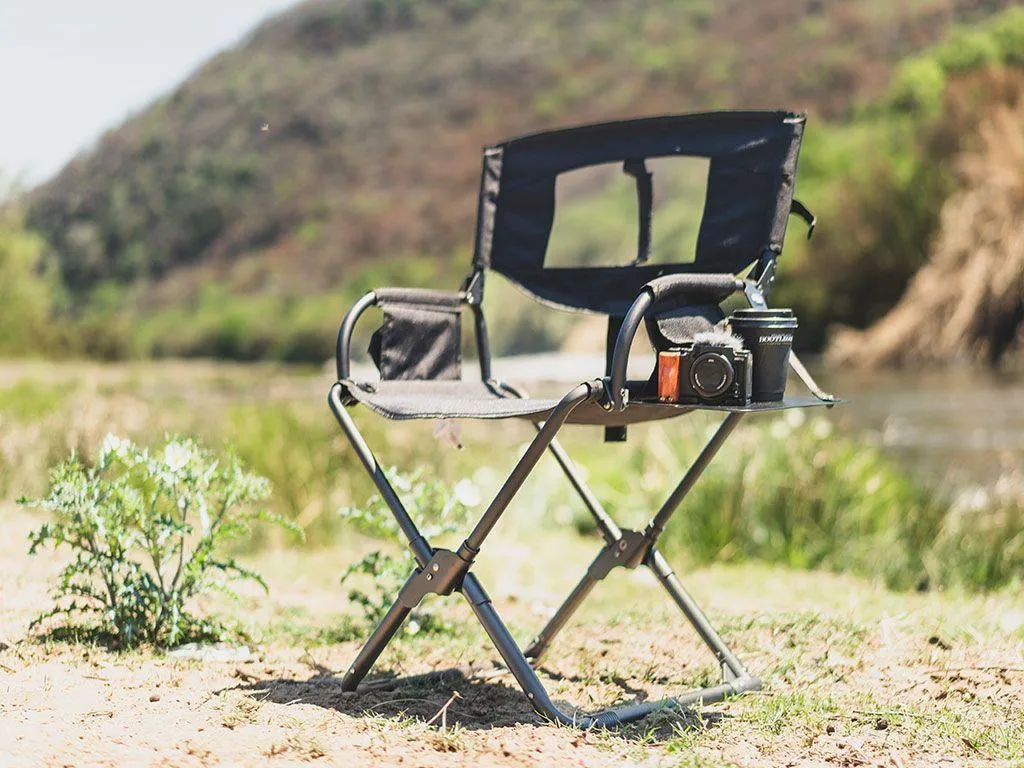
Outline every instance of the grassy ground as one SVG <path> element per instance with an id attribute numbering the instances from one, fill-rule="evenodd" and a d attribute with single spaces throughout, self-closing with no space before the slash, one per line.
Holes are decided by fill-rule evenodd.
<path id="1" fill-rule="evenodd" d="M 541 721 L 509 678 L 494 671 L 495 654 L 457 597 L 430 603 L 450 628 L 436 635 L 408 634 L 380 660 L 379 673 L 415 673 L 458 663 L 470 672 L 432 685 L 398 685 L 355 696 L 341 693 L 338 677 L 357 651 L 362 619 L 337 580 L 346 566 L 380 545 L 356 535 L 334 511 L 341 505 L 362 503 L 369 492 L 322 401 L 330 377 L 316 370 L 178 363 L 110 366 L 17 363 L 0 366 L 0 605 L 0 765 L 255 765 L 322 760 L 324 764 L 503 765 L 1024 765 L 1024 611 L 1020 602 L 1019 527 L 1008 506 L 996 516 L 962 509 L 956 519 L 974 521 L 976 530 L 959 538 L 988 548 L 975 560 L 955 547 L 933 550 L 931 592 L 888 592 L 881 585 L 887 560 L 905 555 L 915 536 L 931 509 L 890 462 L 837 432 L 784 419 L 741 430 L 666 534 L 670 560 L 751 670 L 766 681 L 764 692 L 686 714 L 661 713 L 626 728 L 582 734 Z M 237 604 L 208 600 L 201 606 L 234 621 L 251 638 L 252 655 L 229 662 L 185 660 L 150 651 L 115 654 L 96 646 L 39 639 L 26 632 L 30 619 L 48 607 L 47 582 L 60 564 L 52 554 L 28 559 L 26 535 L 42 518 L 10 503 L 18 494 L 43 491 L 46 467 L 74 447 L 90 456 L 108 430 L 151 443 L 169 431 L 199 432 L 213 444 L 230 439 L 255 469 L 273 478 L 273 508 L 301 523 L 308 541 L 253 540 L 245 560 L 266 576 L 271 592 L 245 592 Z M 718 675 L 710 657 L 645 572 L 613 573 L 555 645 L 542 670 L 555 698 L 592 709 L 709 683 Z M 597 548 L 554 466 L 545 463 L 495 531 L 478 562 L 480 576 L 520 642 L 529 640 L 577 579 Z M 631 525 L 643 521 L 637 500 L 651 503 L 710 425 L 698 421 L 634 430 L 622 453 L 609 454 L 588 429 L 569 433 L 566 445 L 592 467 L 595 487 L 616 514 Z M 435 440 L 431 423 L 389 430 L 360 414 L 372 442 L 403 466 L 415 466 L 429 448 L 431 475 L 453 483 L 485 459 L 502 470 L 531 435 L 529 425 L 463 425 L 464 452 Z M 976 596 L 937 587 L 966 563 L 987 563 L 996 557 L 1010 586 Z M 763 558 L 801 568 L 858 569 L 878 581 L 742 561 Z M 497 471 L 471 475 L 484 499 L 502 478 Z M 947 545 L 959 540 L 939 517 Z M 783 478 L 769 493 L 759 478 Z M 489 457 L 475 447 L 493 438 Z"/>
<path id="2" fill-rule="evenodd" d="M 0 546 L 0 763 L 4 765 L 258 765 L 306 762 L 353 765 L 649 765 L 654 766 L 793 765 L 1024 765 L 1024 615 L 1017 595 L 1009 591 L 978 598 L 945 594 L 895 594 L 852 578 L 756 566 L 706 568 L 682 576 L 748 666 L 765 680 L 764 692 L 682 714 L 660 713 L 629 727 L 582 733 L 537 718 L 513 682 L 491 666 L 496 656 L 458 598 L 436 599 L 446 617 L 459 620 L 457 633 L 405 637 L 381 658 L 377 673 L 416 673 L 456 663 L 477 671 L 430 684 L 397 685 L 355 695 L 340 692 L 339 676 L 358 647 L 354 640 L 337 641 L 347 610 L 336 574 L 362 547 L 358 543 L 311 552 L 273 551 L 251 558 L 267 575 L 271 596 L 251 593 L 229 611 L 255 636 L 250 658 L 222 661 L 181 660 L 147 651 L 116 656 L 100 648 L 25 638 L 27 620 L 45 604 L 45 581 L 54 564 L 27 560 L 22 537 L 34 521 L 26 512 L 4 509 L 6 534 Z M 614 573 L 554 646 L 542 669 L 555 697 L 591 709 L 706 683 L 717 676 L 710 657 L 645 572 Z M 569 534 L 538 542 L 517 540 L 500 532 L 479 562 L 481 576 L 521 642 L 534 633 L 588 561 L 594 545 Z"/>

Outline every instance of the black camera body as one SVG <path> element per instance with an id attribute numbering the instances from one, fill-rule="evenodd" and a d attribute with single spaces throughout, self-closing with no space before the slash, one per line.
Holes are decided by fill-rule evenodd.
<path id="1" fill-rule="evenodd" d="M 751 402 L 752 382 L 752 357 L 750 351 L 733 344 L 722 344 L 705 341 L 695 341 L 679 347 L 678 402 L 682 404 L 747 405 Z"/>

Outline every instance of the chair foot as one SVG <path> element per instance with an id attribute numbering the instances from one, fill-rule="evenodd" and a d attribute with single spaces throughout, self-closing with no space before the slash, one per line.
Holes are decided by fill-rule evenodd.
<path id="1" fill-rule="evenodd" d="M 518 646 L 495 610 L 489 598 L 474 575 L 469 573 L 463 586 L 463 593 L 500 654 L 507 667 L 526 694 L 535 711 L 555 722 L 585 729 L 610 727 L 639 719 L 657 710 L 666 709 L 683 709 L 691 706 L 716 702 L 732 696 L 759 689 L 761 681 L 748 673 L 736 662 L 738 671 L 734 678 L 716 686 L 704 688 L 652 702 L 644 702 L 607 709 L 596 713 L 566 712 L 554 704 L 523 651 Z M 535 643 L 529 650 L 538 650 Z M 583 601 L 581 596 L 574 605 Z"/>

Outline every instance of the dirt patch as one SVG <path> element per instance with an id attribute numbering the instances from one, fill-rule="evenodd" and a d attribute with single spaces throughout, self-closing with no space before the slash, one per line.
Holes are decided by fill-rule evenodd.
<path id="1" fill-rule="evenodd" d="M 461 628 L 457 634 L 405 638 L 383 656 L 366 692 L 342 693 L 339 678 L 357 649 L 357 642 L 322 642 L 325 631 L 282 631 L 282 625 L 317 620 L 328 628 L 342 595 L 330 566 L 342 553 L 274 553 L 260 558 L 271 584 L 271 597 L 247 596 L 237 613 L 268 629 L 244 661 L 181 660 L 150 652 L 115 654 L 101 648 L 42 642 L 25 636 L 28 618 L 45 605 L 45 579 L 52 566 L 24 557 L 20 538 L 30 520 L 15 514 L 0 551 L 0 720 L 0 766 L 31 766 L 397 765 L 428 766 L 671 766 L 682 765 L 855 766 L 1018 765 L 1024 758 L 1024 620 L 1015 595 L 979 598 L 889 593 L 853 579 L 754 567 L 709 569 L 687 578 L 700 601 L 730 608 L 711 614 L 747 665 L 766 680 L 764 692 L 688 713 L 662 712 L 619 730 L 581 732 L 542 721 L 510 678 L 493 663 L 494 654 L 456 597 L 451 600 L 450 617 Z M 700 642 L 638 572 L 611 576 L 595 595 L 596 603 L 557 640 L 542 670 L 554 698 L 590 709 L 675 692 L 716 679 L 717 670 Z M 520 640 L 537 629 L 556 594 L 532 589 L 530 600 L 513 601 L 496 590 L 494 594 Z M 428 672 L 454 664 L 461 671 L 439 677 L 400 682 L 387 677 Z M 576 577 L 567 564 L 565 574 L 551 574 L 557 586 Z M 590 544 L 565 548 L 573 562 Z"/>

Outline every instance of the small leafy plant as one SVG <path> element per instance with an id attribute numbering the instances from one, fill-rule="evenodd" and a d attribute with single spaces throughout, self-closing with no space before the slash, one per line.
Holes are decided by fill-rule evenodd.
<path id="1" fill-rule="evenodd" d="M 188 611 L 188 602 L 197 595 L 217 590 L 233 595 L 230 585 L 238 580 L 252 580 L 267 588 L 261 577 L 222 553 L 224 543 L 247 533 L 255 521 L 263 520 L 286 526 L 283 520 L 252 505 L 269 496 L 269 481 L 246 471 L 233 453 L 220 457 L 190 438 L 169 437 L 161 450 L 152 453 L 114 435 L 106 436 L 94 465 L 88 467 L 75 453 L 51 472 L 49 495 L 38 500 L 21 499 L 20 503 L 50 511 L 54 519 L 30 534 L 30 555 L 45 547 L 69 547 L 74 557 L 61 571 L 52 594 L 56 606 L 33 621 L 33 628 L 55 616 L 73 617 L 94 616 L 100 621 L 90 629 L 122 649 L 146 643 L 167 647 L 191 640 L 221 639 L 227 629 L 216 620 L 197 617 Z"/>
<path id="2" fill-rule="evenodd" d="M 439 537 L 458 532 L 467 532 L 472 510 L 479 502 L 479 492 L 470 480 L 462 480 L 450 489 L 442 481 L 425 479 L 421 469 L 406 477 L 393 468 L 387 471 L 388 478 L 417 522 L 424 537 L 432 542 Z M 346 569 L 341 578 L 341 584 L 351 584 L 360 577 L 370 577 L 372 586 L 368 592 L 353 586 L 348 593 L 349 600 L 360 607 L 366 627 L 373 627 L 382 619 L 415 567 L 415 561 L 409 549 L 403 549 L 399 555 L 381 550 L 372 551 Z M 389 507 L 378 494 L 371 496 L 363 508 L 342 508 L 339 515 L 369 537 L 390 541 L 400 540 L 401 534 Z M 448 623 L 421 607 L 412 612 L 401 630 L 407 634 L 443 632 L 450 630 Z"/>

